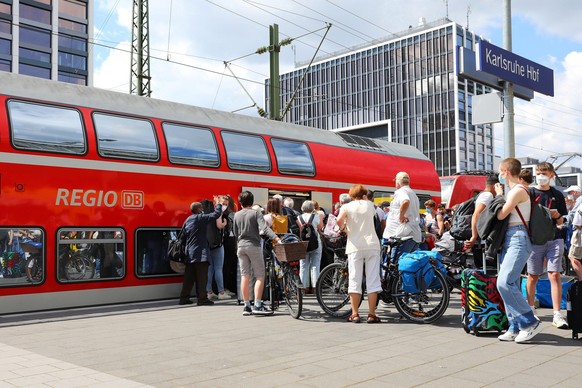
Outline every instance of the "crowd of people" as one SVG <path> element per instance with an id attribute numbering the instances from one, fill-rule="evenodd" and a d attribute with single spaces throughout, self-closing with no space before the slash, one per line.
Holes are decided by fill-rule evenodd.
<path id="1" fill-rule="evenodd" d="M 562 260 L 566 240 L 570 243 L 569 258 L 578 279 L 582 280 L 582 198 L 580 186 L 571 186 L 564 191 L 567 196 L 550 185 L 555 173 L 552 164 L 544 162 L 537 165 L 535 173 L 535 186 L 531 187 L 534 177 L 529 170 L 522 169 L 518 159 L 508 158 L 501 162 L 498 173 L 489 176 L 481 193 L 476 197 L 469 238 L 464 241 L 464 247 L 478 255 L 499 261 L 498 288 L 505 305 L 510 326 L 506 333 L 499 336 L 502 341 L 526 342 L 542 330 L 541 322 L 535 314 L 534 300 L 536 285 L 542 273 L 547 272 L 551 286 L 554 314 L 553 325 L 559 328 L 568 328 L 560 309 Z M 191 304 L 192 284 L 197 283 L 198 305 L 211 305 L 215 299 L 229 299 L 238 295 L 225 287 L 236 288 L 234 276 L 240 270 L 240 287 L 238 298 L 244 302 L 243 315 L 264 315 L 269 313 L 260 299 L 263 292 L 265 270 L 262 247 L 266 239 L 278 244 L 281 233 L 293 233 L 300 236 L 307 227 L 316 231 L 316 242 L 300 263 L 299 275 L 305 294 L 313 293 L 320 271 L 328 215 L 316 201 L 306 200 L 301 205 L 301 212 L 294 210 L 294 199 L 273 195 L 264 208 L 254 203 L 253 193 L 246 191 L 239 195 L 240 212 L 231 196 L 216 197 L 214 211 L 204 212 L 200 203 L 191 204 L 192 215 L 183 223 L 187 236 L 187 249 L 190 260 L 186 267 L 180 304 Z M 375 312 L 377 295 L 381 288 L 379 275 L 381 240 L 393 237 L 405 238 L 401 250 L 431 249 L 443 239 L 451 227 L 454 211 L 432 200 L 425 201 L 423 211 L 406 172 L 399 172 L 394 178 L 396 190 L 391 201 L 376 206 L 373 201 L 374 194 L 362 185 L 353 185 L 347 193 L 341 194 L 331 210 L 338 232 L 347 235 L 346 252 L 349 268 L 349 292 L 352 311 L 348 321 L 360 323 L 359 309 L 364 271 L 366 278 L 369 312 L 366 322 L 375 323 L 380 321 Z M 531 198 L 550 209 L 555 228 L 555 238 L 541 246 L 531 245 L 528 227 L 531 209 Z M 482 212 L 490 206 L 497 206 L 496 215 L 499 220 L 506 220 L 507 228 L 497 245 L 482 253 L 483 242 L 478 235 L 477 222 Z M 208 224 L 221 231 L 224 243 L 210 248 L 207 236 Z M 527 274 L 527 298 L 523 296 L 520 286 L 523 271 Z M 251 276 L 255 281 L 251 291 Z"/>

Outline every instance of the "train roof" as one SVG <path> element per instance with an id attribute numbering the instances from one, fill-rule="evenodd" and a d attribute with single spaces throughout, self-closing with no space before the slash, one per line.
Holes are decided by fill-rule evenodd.
<path id="1" fill-rule="evenodd" d="M 0 93 L 9 96 L 76 106 L 178 122 L 229 129 L 284 138 L 291 138 L 348 148 L 362 149 L 374 152 L 379 152 L 397 156 L 429 161 L 425 155 L 414 147 L 407 145 L 314 128 L 239 114 L 198 107 L 174 102 L 144 97 L 92 87 L 82 86 L 5 72 L 0 72 Z M 288 136 L 292 132 L 296 136 Z"/>

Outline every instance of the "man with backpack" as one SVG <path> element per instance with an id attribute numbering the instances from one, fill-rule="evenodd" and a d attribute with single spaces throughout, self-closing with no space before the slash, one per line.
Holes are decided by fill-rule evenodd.
<path id="1" fill-rule="evenodd" d="M 568 215 L 564 195 L 559 191 L 550 186 L 551 179 L 555 177 L 554 167 L 551 163 L 543 162 L 536 165 L 536 186 L 530 189 L 530 196 L 532 200 L 550 209 L 552 218 L 554 222 L 555 234 L 554 238 L 543 245 L 533 245 L 533 249 L 527 261 L 527 269 L 528 277 L 526 286 L 528 302 L 533 312 L 536 285 L 540 276 L 544 271 L 544 259 L 547 259 L 547 272 L 551 287 L 552 303 L 554 312 L 552 325 L 561 329 L 567 329 L 568 325 L 560 311 L 562 297 L 561 274 L 562 270 L 562 259 L 564 252 L 564 238 L 562 229 L 556 226 L 563 224 L 563 216 Z"/>
<path id="2" fill-rule="evenodd" d="M 294 202 L 292 198 L 286 197 L 283 201 L 282 214 L 288 216 L 288 224 L 289 232 L 299 236 L 300 230 L 298 223 L 298 218 L 300 215 L 299 211 L 294 210 Z"/>
<path id="3" fill-rule="evenodd" d="M 308 241 L 307 251 L 305 259 L 300 261 L 300 278 L 305 290 L 305 294 L 313 294 L 316 283 L 319 276 L 322 253 L 322 245 L 318 231 L 319 227 L 320 219 L 315 211 L 313 201 L 303 201 L 301 209 L 304 213 L 299 216 L 299 221 L 301 225 L 301 229 L 300 234 L 302 241 Z"/>
<path id="4" fill-rule="evenodd" d="M 480 215 L 493 200 L 496 194 L 495 191 L 495 184 L 499 182 L 497 175 L 489 175 L 486 180 L 485 189 L 476 197 L 474 205 L 474 210 L 471 218 L 470 227 L 471 236 L 469 240 L 465 241 L 464 245 L 467 250 L 473 250 L 473 257 L 475 261 L 475 265 L 478 267 L 482 267 L 483 262 L 479 263 L 477 259 L 483 257 L 481 246 L 481 244 L 477 230 L 477 221 Z"/>

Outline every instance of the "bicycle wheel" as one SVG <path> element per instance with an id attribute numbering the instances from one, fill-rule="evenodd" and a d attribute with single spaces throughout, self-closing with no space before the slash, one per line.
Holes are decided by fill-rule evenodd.
<path id="1" fill-rule="evenodd" d="M 298 275 L 292 272 L 294 270 L 287 268 L 284 273 L 282 280 L 283 287 L 283 296 L 290 314 L 293 318 L 297 319 L 301 316 L 303 299 L 303 294 L 299 286 L 300 280 Z"/>
<path id="2" fill-rule="evenodd" d="M 268 288 L 267 294 L 268 300 L 268 304 L 271 311 L 273 312 L 277 309 L 278 305 L 278 301 L 276 295 L 277 294 L 275 289 L 277 286 L 277 280 L 274 266 L 271 261 L 266 264 L 266 275 L 264 287 Z"/>
<path id="3" fill-rule="evenodd" d="M 448 284 L 442 273 L 433 267 L 435 278 L 433 282 L 434 287 L 418 293 L 411 293 L 405 292 L 402 288 L 402 279 L 400 275 L 392 284 L 392 298 L 396 307 L 400 314 L 410 321 L 418 323 L 432 323 L 439 319 L 444 313 L 448 307 L 450 295 L 448 291 Z"/>
<path id="4" fill-rule="evenodd" d="M 90 257 L 86 252 L 77 252 L 70 257 L 65 266 L 65 275 L 68 280 L 75 280 L 90 279 L 94 277 L 95 273 L 95 262 L 94 258 Z"/>
<path id="5" fill-rule="evenodd" d="M 334 317 L 345 318 L 349 316 L 351 312 L 350 298 L 348 292 L 348 272 L 347 267 L 344 263 L 336 262 L 325 267 L 320 273 L 316 286 L 316 297 L 319 304 L 326 313 Z"/>

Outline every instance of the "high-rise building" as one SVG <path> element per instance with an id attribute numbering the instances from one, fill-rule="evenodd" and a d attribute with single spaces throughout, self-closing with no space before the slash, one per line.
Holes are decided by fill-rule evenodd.
<path id="1" fill-rule="evenodd" d="M 88 43 L 92 40 L 93 32 L 92 9 L 94 0 L 0 0 L 0 70 L 83 85 L 92 85 L 92 51 Z"/>
<path id="2" fill-rule="evenodd" d="M 383 39 L 316 59 L 310 68 L 305 64 L 297 66 L 296 70 L 280 75 L 281 105 L 284 109 L 299 85 L 295 100 L 282 120 L 308 126 L 412 145 L 421 151 L 433 161 L 440 176 L 468 170 L 492 170 L 494 166 L 493 131 L 492 124 L 472 126 L 472 96 L 491 92 L 492 88 L 501 89 L 501 85 L 478 82 L 480 74 L 471 78 L 458 71 L 459 58 L 474 64 L 475 59 L 470 54 L 481 37 L 446 18 L 428 24 L 421 18 L 421 24 Z M 269 106 L 268 88 L 265 106 Z"/>

